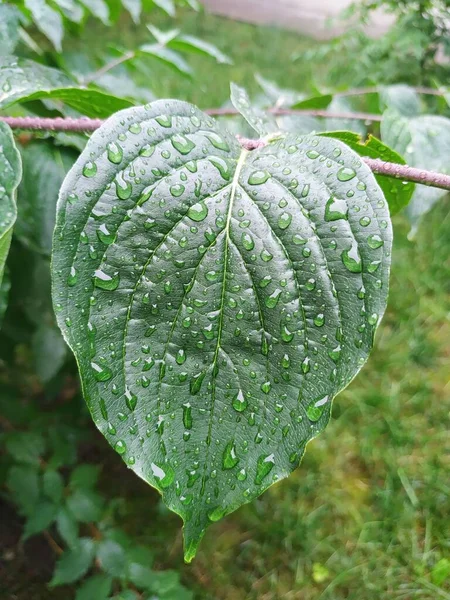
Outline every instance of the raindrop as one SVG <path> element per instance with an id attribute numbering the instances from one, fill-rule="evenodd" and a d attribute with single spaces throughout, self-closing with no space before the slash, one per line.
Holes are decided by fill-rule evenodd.
<path id="1" fill-rule="evenodd" d="M 356 241 L 353 242 L 350 248 L 345 250 L 341 254 L 341 258 L 344 265 L 350 272 L 355 273 L 360 273 L 362 270 L 362 262 Z"/>
<path id="2" fill-rule="evenodd" d="M 94 283 L 96 287 L 104 290 L 111 291 L 116 290 L 118 286 L 120 281 L 120 277 L 118 271 L 112 276 L 108 275 L 99 269 L 94 272 Z"/>
<path id="3" fill-rule="evenodd" d="M 383 239 L 378 235 L 374 234 L 368 236 L 367 242 L 370 248 L 375 249 L 380 248 L 384 243 Z"/>
<path id="4" fill-rule="evenodd" d="M 167 463 L 162 465 L 155 463 L 151 463 L 151 467 L 153 475 L 158 481 L 159 485 L 163 488 L 169 487 L 173 482 L 175 477 L 175 473 L 172 467 Z"/>
<path id="5" fill-rule="evenodd" d="M 323 413 L 328 402 L 328 395 L 317 400 L 312 401 L 308 406 L 306 410 L 307 416 L 310 421 L 315 422 L 319 420 Z"/>
<path id="6" fill-rule="evenodd" d="M 71 266 L 69 274 L 67 278 L 67 285 L 71 287 L 72 287 L 76 284 L 78 279 L 78 275 L 76 270 L 74 266 Z"/>
<path id="7" fill-rule="evenodd" d="M 136 407 L 137 403 L 137 396 L 131 392 L 127 387 L 125 390 L 125 394 L 126 404 L 130 411 L 134 411 Z"/>
<path id="8" fill-rule="evenodd" d="M 330 221 L 334 221 L 342 219 L 347 219 L 348 213 L 348 207 L 346 201 L 332 196 L 329 199 L 326 204 L 325 211 L 325 220 L 329 222 Z"/>
<path id="9" fill-rule="evenodd" d="M 93 371 L 95 379 L 99 382 L 103 382 L 107 381 L 111 379 L 113 374 L 110 368 L 104 365 L 100 365 L 94 362 L 91 362 L 91 367 Z"/>
<path id="10" fill-rule="evenodd" d="M 252 185 L 258 185 L 263 184 L 272 176 L 266 171 L 259 170 L 254 172 L 250 175 L 248 179 L 248 183 Z"/>
<path id="11" fill-rule="evenodd" d="M 114 242 L 116 238 L 116 234 L 110 232 L 105 224 L 101 224 L 98 230 L 97 231 L 97 236 L 100 241 L 106 245 L 110 245 Z"/>
<path id="12" fill-rule="evenodd" d="M 185 190 L 185 186 L 184 186 L 181 184 L 177 184 L 170 186 L 170 192 L 173 197 L 179 197 L 183 194 Z"/>
<path id="13" fill-rule="evenodd" d="M 107 156 L 109 161 L 115 164 L 119 164 L 122 161 L 123 157 L 123 151 L 120 145 L 115 142 L 110 142 L 107 146 Z"/>
<path id="14" fill-rule="evenodd" d="M 188 403 L 183 404 L 183 423 L 185 428 L 189 430 L 192 428 L 192 412 L 191 405 L 188 401 Z"/>
<path id="15" fill-rule="evenodd" d="M 192 151 L 195 146 L 195 144 L 185 136 L 178 134 L 176 134 L 172 137 L 171 142 L 174 148 L 184 155 L 188 154 Z"/>
<path id="16" fill-rule="evenodd" d="M 270 262 L 268 261 L 272 260 L 273 256 L 270 252 L 265 249 L 263 249 L 260 255 L 262 260 L 265 262 Z"/>
<path id="17" fill-rule="evenodd" d="M 125 453 L 127 449 L 126 444 L 124 441 L 120 440 L 118 440 L 114 446 L 114 450 L 115 449 L 117 453 L 121 454 L 121 455 Z"/>
<path id="18" fill-rule="evenodd" d="M 161 115 L 155 119 L 157 123 L 163 127 L 168 128 L 172 126 L 172 117 L 168 115 Z"/>
<path id="19" fill-rule="evenodd" d="M 267 308 L 275 308 L 278 303 L 280 297 L 282 292 L 280 289 L 276 289 L 270 296 L 266 297 L 265 302 Z"/>
<path id="20" fill-rule="evenodd" d="M 97 171 L 97 165 L 94 163 L 96 162 L 88 161 L 83 168 L 83 175 L 88 178 L 93 177 L 96 175 Z"/>
<path id="21" fill-rule="evenodd" d="M 278 219 L 278 225 L 280 229 L 285 230 L 291 223 L 292 219 L 292 215 L 286 212 L 283 212 Z"/>
<path id="22" fill-rule="evenodd" d="M 246 250 L 252 250 L 254 247 L 254 242 L 252 237 L 247 233 L 242 233 L 241 240 L 242 238 L 242 244 Z"/>
<path id="23" fill-rule="evenodd" d="M 235 443 L 232 439 L 226 446 L 223 453 L 222 462 L 223 469 L 232 469 L 238 464 L 239 460 L 236 455 Z"/>
<path id="24" fill-rule="evenodd" d="M 338 170 L 337 176 L 338 180 L 342 182 L 350 181 L 352 179 L 356 176 L 356 172 L 354 169 L 347 167 L 343 167 Z"/>
<path id="25" fill-rule="evenodd" d="M 256 471 L 255 482 L 256 485 L 260 485 L 266 476 L 270 473 L 274 466 L 275 461 L 274 454 L 268 455 L 262 455 L 258 458 Z"/>
<path id="26" fill-rule="evenodd" d="M 199 222 L 204 220 L 208 214 L 208 209 L 205 203 L 202 201 L 196 203 L 189 208 L 187 213 L 190 218 L 195 222 Z"/>
<path id="27" fill-rule="evenodd" d="M 242 390 L 239 390 L 235 396 L 234 397 L 232 403 L 233 408 L 238 412 L 242 412 L 247 408 L 248 404 L 248 403 L 243 394 Z"/>

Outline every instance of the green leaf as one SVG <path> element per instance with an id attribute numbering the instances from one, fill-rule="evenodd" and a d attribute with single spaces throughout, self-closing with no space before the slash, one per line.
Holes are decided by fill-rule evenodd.
<path id="1" fill-rule="evenodd" d="M 168 43 L 179 35 L 180 31 L 179 29 L 172 29 L 164 31 L 161 30 L 155 26 L 151 24 L 147 24 L 147 28 L 150 32 L 155 38 L 160 45 L 167 45 Z"/>
<path id="2" fill-rule="evenodd" d="M 74 87 L 74 83 L 58 70 L 43 66 L 33 61 L 12 56 L 0 57 L 0 87 L 3 91 L 0 97 L 0 110 L 19 102 L 28 102 L 40 99 L 48 99 L 59 100 L 88 117 L 97 118 L 104 118 L 119 110 L 133 105 L 130 101 L 107 94 L 97 90 Z"/>
<path id="3" fill-rule="evenodd" d="M 231 100 L 233 105 L 241 114 L 253 129 L 261 136 L 265 136 L 278 131 L 278 127 L 275 120 L 271 115 L 266 113 L 262 110 L 252 105 L 249 97 L 245 89 L 232 82 L 230 85 L 231 93 Z"/>
<path id="4" fill-rule="evenodd" d="M 84 11 L 82 7 L 76 0 L 54 0 L 56 4 L 67 19 L 71 21 L 76 23 L 80 23 L 84 16 Z"/>
<path id="5" fill-rule="evenodd" d="M 108 5 L 104 0 L 80 0 L 81 3 L 90 11 L 92 15 L 99 19 L 104 25 L 110 25 L 110 17 Z"/>
<path id="6" fill-rule="evenodd" d="M 29 431 L 25 432 L 19 431 L 14 431 L 6 434 L 5 439 L 5 445 L 7 451 L 15 461 L 25 463 L 32 465 L 39 465 L 41 458 L 45 450 L 45 443 L 42 434 L 34 431 Z"/>
<path id="7" fill-rule="evenodd" d="M 421 103 L 420 98 L 416 91 L 408 85 L 402 84 L 388 86 L 380 88 L 380 102 L 382 110 L 391 109 L 396 110 L 400 115 L 409 117 L 418 115 L 421 111 Z"/>
<path id="8" fill-rule="evenodd" d="M 180 55 L 167 47 L 162 47 L 158 44 L 144 44 L 139 47 L 139 49 L 142 53 L 150 55 L 178 73 L 182 75 L 190 77 L 192 74 L 192 69 Z"/>
<path id="9" fill-rule="evenodd" d="M 255 74 L 255 79 L 272 105 L 282 107 L 289 107 L 303 100 L 304 100 L 304 95 L 294 90 L 281 88 L 275 83 L 266 79 L 259 74 Z"/>
<path id="10" fill-rule="evenodd" d="M 306 110 L 311 109 L 324 109 L 328 107 L 333 100 L 333 96 L 329 94 L 322 95 L 316 96 L 302 100 L 294 104 L 291 108 L 296 109 Z"/>
<path id="11" fill-rule="evenodd" d="M 138 596 L 137 593 L 131 590 L 127 589 L 124 590 L 123 590 L 118 594 L 113 596 L 112 600 L 137 600 Z"/>
<path id="12" fill-rule="evenodd" d="M 99 475 L 100 468 L 96 465 L 86 464 L 81 464 L 76 467 L 72 472 L 70 478 L 70 484 L 71 488 L 78 489 L 92 489 L 97 483 Z"/>
<path id="13" fill-rule="evenodd" d="M 39 475 L 37 467 L 33 466 L 14 466 L 9 469 L 6 484 L 15 503 L 19 506 L 20 510 L 24 515 L 29 516 L 33 513 L 34 509 L 39 497 Z"/>
<path id="14" fill-rule="evenodd" d="M 55 519 L 57 514 L 57 508 L 55 504 L 47 500 L 42 500 L 36 504 L 32 513 L 28 518 L 25 524 L 22 539 L 25 540 L 34 535 L 41 532 L 49 527 Z"/>
<path id="15" fill-rule="evenodd" d="M 77 521 L 70 511 L 67 510 L 67 508 L 61 508 L 58 513 L 56 519 L 56 524 L 58 532 L 61 537 L 70 549 L 76 546 L 78 542 L 78 537 L 79 527 Z"/>
<path id="16" fill-rule="evenodd" d="M 361 156 L 365 156 L 399 164 L 406 164 L 402 156 L 384 144 L 374 136 L 369 135 L 365 142 L 357 133 L 343 132 L 334 132 L 319 134 L 341 140 Z M 413 183 L 377 174 L 375 177 L 383 192 L 388 203 L 391 216 L 395 215 L 409 203 L 415 188 Z"/>
<path id="17" fill-rule="evenodd" d="M 80 522 L 94 522 L 99 520 L 101 516 L 103 505 L 103 500 L 101 496 L 92 490 L 88 490 L 76 489 L 67 499 L 67 507 L 76 519 Z"/>
<path id="18" fill-rule="evenodd" d="M 184 518 L 185 556 L 190 561 L 207 526 L 255 497 L 298 466 L 306 444 L 328 424 L 332 400 L 360 370 L 372 349 L 374 334 L 386 306 L 392 234 L 387 205 L 370 169 L 342 142 L 324 137 L 288 135 L 253 152 L 243 151 L 234 136 L 220 130 L 214 120 L 185 102 L 163 100 L 117 114 L 94 134 L 62 186 L 58 204 L 53 257 L 53 297 L 59 324 L 78 361 L 84 394 L 96 424 L 113 447 L 139 476 L 161 491 L 166 505 Z"/>
<path id="19" fill-rule="evenodd" d="M 168 46 L 176 50 L 194 53 L 214 58 L 219 64 L 232 64 L 233 62 L 230 57 L 229 57 L 223 53 L 214 45 L 198 38 L 188 35 L 181 35 L 169 41 Z"/>
<path id="20" fill-rule="evenodd" d="M 130 14 L 134 22 L 137 24 L 140 22 L 140 18 L 142 10 L 142 4 L 141 0 L 122 0 L 123 5 Z"/>
<path id="21" fill-rule="evenodd" d="M 64 33 L 63 21 L 61 15 L 47 4 L 45 0 L 24 0 L 25 7 L 29 10 L 33 18 L 33 20 L 37 28 L 50 40 L 57 51 L 61 53 L 62 47 L 62 41 Z"/>
<path id="22" fill-rule="evenodd" d="M 56 564 L 53 577 L 48 587 L 54 587 L 60 585 L 73 583 L 85 575 L 93 562 L 95 550 L 95 545 L 92 539 L 88 538 L 80 538 L 76 546 L 64 552 L 58 560 Z"/>
<path id="23" fill-rule="evenodd" d="M 62 148 L 56 148 L 50 143 L 43 141 L 35 141 L 21 149 L 22 165 L 23 171 L 22 180 L 18 189 L 18 200 L 19 212 L 14 234 L 26 245 L 39 253 L 50 254 L 51 250 L 58 192 L 64 178 L 76 159 L 78 153 Z"/>
<path id="24" fill-rule="evenodd" d="M 180 587 L 180 576 L 178 572 L 173 570 L 166 570 L 164 571 L 154 571 L 152 581 L 151 587 L 151 591 L 163 598 L 164 598 L 172 592 L 178 591 Z"/>
<path id="25" fill-rule="evenodd" d="M 154 576 L 154 572 L 149 568 L 139 564 L 134 563 L 129 566 L 128 578 L 133 584 L 139 588 L 147 590 L 152 591 L 153 580 Z"/>
<path id="26" fill-rule="evenodd" d="M 1 284 L 11 241 L 13 227 L 16 220 L 17 213 L 16 202 L 16 191 L 21 178 L 21 162 L 19 153 L 16 148 L 12 133 L 9 127 L 4 123 L 0 121 L 0 284 Z"/>
<path id="27" fill-rule="evenodd" d="M 75 597 L 75 600 L 107 600 L 111 591 L 113 581 L 111 576 L 103 574 L 97 574 L 85 580 L 77 590 Z"/>
<path id="28" fill-rule="evenodd" d="M 54 325 L 43 322 L 34 333 L 32 339 L 32 348 L 36 373 L 43 384 L 47 383 L 51 381 L 60 370 L 64 364 L 67 354 L 67 350 L 60 332 Z"/>
<path id="29" fill-rule="evenodd" d="M 163 10 L 167 14 L 172 17 L 175 17 L 176 12 L 174 0 L 153 0 L 154 4 Z"/>
<path id="30" fill-rule="evenodd" d="M 58 471 L 54 470 L 48 470 L 44 472 L 42 480 L 43 486 L 43 493 L 54 503 L 58 504 L 61 500 L 63 495 L 64 487 L 64 483 L 63 479 L 61 475 Z"/>
<path id="31" fill-rule="evenodd" d="M 425 115 L 409 119 L 402 117 L 395 111 L 386 111 L 383 116 L 383 120 L 381 124 L 381 136 L 383 141 L 405 157 L 407 163 L 411 166 L 437 172 L 450 173 L 448 157 L 450 153 L 450 119 L 438 116 Z M 449 193 L 445 190 L 417 184 L 413 195 L 406 209 L 406 213 L 412 225 L 412 233 L 416 230 L 422 217 L 443 197 Z"/>
<path id="32" fill-rule="evenodd" d="M 346 130 L 358 133 L 365 138 L 366 132 L 366 128 L 363 121 L 355 119 L 345 118 L 327 117 L 325 121 L 325 127 L 321 127 L 327 131 L 341 131 Z M 355 112 L 351 103 L 346 97 L 335 96 L 328 106 L 328 111 L 331 113 L 350 113 Z"/>
<path id="33" fill-rule="evenodd" d="M 3 4 L 0 7 L 0 55 L 11 54 L 14 50 L 19 39 L 19 18 L 20 14 L 17 8 L 11 5 Z"/>
<path id="34" fill-rule="evenodd" d="M 450 560 L 446 558 L 442 558 L 434 565 L 431 571 L 431 579 L 434 585 L 441 586 L 450 576 Z"/>
<path id="35" fill-rule="evenodd" d="M 3 274 L 3 278 L 0 284 L 0 330 L 2 325 L 4 317 L 8 305 L 9 291 L 10 293 L 11 283 L 7 268 Z"/>
<path id="36" fill-rule="evenodd" d="M 99 542 L 97 553 L 97 558 L 100 563 L 102 569 L 107 573 L 117 578 L 121 578 L 125 576 L 127 571 L 127 559 L 124 548 L 119 544 L 110 540 L 103 540 Z"/>

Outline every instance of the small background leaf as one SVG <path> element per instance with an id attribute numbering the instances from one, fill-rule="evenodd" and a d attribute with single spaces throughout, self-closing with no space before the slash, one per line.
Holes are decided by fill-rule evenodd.
<path id="1" fill-rule="evenodd" d="M 245 89 L 231 82 L 231 100 L 234 106 L 242 115 L 254 130 L 261 136 L 265 136 L 278 131 L 278 128 L 275 119 L 270 115 L 252 105 L 249 97 Z"/>
<path id="2" fill-rule="evenodd" d="M 17 216 L 16 197 L 16 191 L 20 181 L 22 172 L 20 156 L 15 144 L 11 130 L 4 122 L 0 122 L 0 286 L 2 282 L 5 264 L 11 242 L 12 230 L 14 224 Z"/>
<path id="3" fill-rule="evenodd" d="M 5 4 L 0 4 L 0 56 L 14 53 L 19 37 L 19 18 L 20 14 L 17 8 L 11 5 Z"/>
<path id="4" fill-rule="evenodd" d="M 445 173 L 450 173 L 448 158 L 450 154 L 450 119 L 438 116 L 423 115 L 409 119 L 402 117 L 395 111 L 386 111 L 383 116 L 383 120 L 381 124 L 381 136 L 383 141 L 403 155 L 407 163 L 412 166 L 427 170 Z M 412 198 L 406 209 L 406 213 L 412 225 L 412 234 L 416 229 L 420 220 L 439 200 L 449 193 L 445 190 L 417 184 Z"/>
<path id="5" fill-rule="evenodd" d="M 89 569 L 94 558 L 95 545 L 92 539 L 88 538 L 80 538 L 76 546 L 64 552 L 58 560 L 56 564 L 52 580 L 49 584 L 50 588 L 60 585 L 73 583 L 85 575 Z"/>

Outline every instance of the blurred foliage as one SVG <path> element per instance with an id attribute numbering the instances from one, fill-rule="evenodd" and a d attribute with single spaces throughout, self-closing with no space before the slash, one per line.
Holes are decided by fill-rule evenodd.
<path id="1" fill-rule="evenodd" d="M 17 135 L 25 173 L 18 194 L 18 219 L 0 295 L 0 316 L 6 310 L 0 335 L 0 481 L 2 485 L 2 590 L 20 600 L 117 599 L 279 600 L 373 600 L 450 598 L 450 565 L 448 459 L 448 338 L 450 223 L 445 199 L 432 208 L 417 231 L 414 244 L 406 240 L 410 225 L 402 214 L 397 216 L 390 303 L 370 365 L 337 401 L 328 433 L 311 445 L 300 470 L 252 504 L 240 509 L 206 536 L 198 561 L 189 567 L 182 564 L 179 519 L 160 505 L 158 495 L 129 472 L 97 434 L 80 397 L 76 369 L 54 321 L 50 297 L 49 250 L 59 183 L 85 144 L 87 135 L 62 133 L 30 134 Z M 396 13 L 399 21 L 383 39 L 370 41 L 360 28 L 326 46 L 288 32 L 235 23 L 193 11 L 197 3 L 176 12 L 172 0 L 130 1 L 27 0 L 0 4 L 0 55 L 13 54 L 36 64 L 26 80 L 34 88 L 1 110 L 4 115 L 79 116 L 84 110 L 107 110 L 105 102 L 142 103 L 157 97 L 178 97 L 208 108 L 225 103 L 230 79 L 246 86 L 259 106 L 291 106 L 308 100 L 308 105 L 342 111 L 363 110 L 382 114 L 411 134 L 417 120 L 446 119 L 450 113 L 443 97 L 420 96 L 411 87 L 387 85 L 391 83 L 449 86 L 448 64 L 435 59 L 448 54 L 448 2 L 385 1 L 364 3 L 359 17 L 364 20 L 378 4 Z M 278 118 L 279 125 L 307 132 L 341 127 L 359 134 L 352 141 L 360 146 L 368 133 L 381 136 L 378 124 L 299 116 Z M 421 138 L 390 140 L 384 139 L 409 160 L 425 150 Z M 425 154 L 430 168 L 445 169 L 439 145 Z M 377 84 L 371 94 L 338 96 L 346 87 Z M 70 102 L 72 91 L 88 81 L 85 105 Z M 242 131 L 242 120 L 226 118 L 227 127 Z M 50 31 L 45 20 L 50 8 L 54 22 L 63 24 Z M 57 83 L 47 79 L 47 68 L 56 69 Z M 427 140 L 441 143 L 440 136 L 428 135 Z M 163 58 L 154 44 L 165 47 Z"/>
<path id="2" fill-rule="evenodd" d="M 435 85 L 437 81 L 447 86 L 450 76 L 450 0 L 364 0 L 354 3 L 342 13 L 342 19 L 346 21 L 350 18 L 352 25 L 347 32 L 319 48 L 293 55 L 294 60 L 311 60 L 317 65 L 326 60 L 331 62 L 327 77 L 331 84 L 341 87 L 404 82 L 415 85 Z M 371 15 L 379 8 L 395 16 L 395 22 L 387 33 L 376 39 L 369 38 Z"/>

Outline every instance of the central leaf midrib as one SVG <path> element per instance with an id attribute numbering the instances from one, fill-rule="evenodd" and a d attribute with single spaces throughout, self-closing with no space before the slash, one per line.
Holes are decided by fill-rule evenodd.
<path id="1" fill-rule="evenodd" d="M 231 186 L 231 190 L 225 229 L 225 236 L 224 263 L 222 285 L 221 296 L 219 308 L 219 312 L 220 316 L 219 320 L 217 342 L 212 364 L 212 379 L 211 406 L 208 426 L 207 441 L 207 450 L 204 464 L 206 469 L 208 465 L 209 449 L 211 441 L 211 434 L 214 414 L 216 387 L 216 366 L 219 353 L 221 346 L 221 339 L 223 327 L 224 315 L 223 317 L 224 310 L 226 283 L 228 260 L 228 252 L 231 241 L 230 236 L 230 230 L 232 211 L 240 174 L 245 162 L 245 160 L 250 151 L 242 149 L 236 168 Z M 206 474 L 203 475 L 202 482 L 202 490 L 205 483 Z"/>

